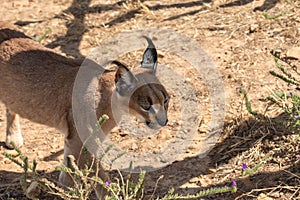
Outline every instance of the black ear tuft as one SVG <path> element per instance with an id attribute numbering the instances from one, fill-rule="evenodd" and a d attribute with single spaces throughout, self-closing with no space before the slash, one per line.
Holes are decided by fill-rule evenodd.
<path id="1" fill-rule="evenodd" d="M 141 66 L 142 68 L 146 68 L 151 69 L 154 73 L 156 72 L 157 62 L 157 52 L 155 47 L 151 39 L 145 36 L 143 36 L 147 41 L 148 42 L 148 46 L 143 55 L 143 60 L 142 58 Z"/>
<path id="2" fill-rule="evenodd" d="M 124 64 L 118 61 L 113 61 L 112 63 L 117 65 L 119 67 L 116 73 L 115 78 L 116 91 L 122 96 L 125 96 L 131 93 L 134 88 L 135 88 L 137 80 L 136 78 Z"/>

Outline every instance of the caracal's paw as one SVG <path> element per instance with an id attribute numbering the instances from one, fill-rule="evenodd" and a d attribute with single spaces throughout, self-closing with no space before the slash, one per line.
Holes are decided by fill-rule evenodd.
<path id="1" fill-rule="evenodd" d="M 5 145 L 6 143 L 7 148 L 12 149 L 13 149 L 13 147 L 12 143 L 14 143 L 15 146 L 19 148 L 20 147 L 23 145 L 23 138 L 21 133 L 19 132 L 15 132 L 17 133 L 13 133 L 7 134 L 6 140 Z"/>

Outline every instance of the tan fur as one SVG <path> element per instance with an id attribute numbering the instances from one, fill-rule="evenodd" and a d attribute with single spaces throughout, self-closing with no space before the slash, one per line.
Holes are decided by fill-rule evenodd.
<path id="1" fill-rule="evenodd" d="M 11 147 L 10 142 L 14 142 L 18 146 L 22 145 L 23 141 L 20 129 L 18 114 L 23 117 L 35 122 L 49 126 L 54 127 L 65 135 L 64 160 L 64 164 L 67 164 L 67 155 L 73 155 L 82 168 L 85 161 L 79 159 L 79 156 L 82 144 L 75 127 L 72 111 L 72 91 L 76 75 L 83 60 L 73 60 L 60 55 L 34 41 L 25 35 L 14 26 L 4 22 L 0 22 L 0 99 L 7 107 L 7 134 L 6 143 L 8 147 Z M 167 123 L 167 111 L 166 98 L 169 98 L 167 93 L 151 71 L 144 69 L 140 69 L 135 72 L 133 76 L 137 78 L 137 86 L 144 85 L 136 90 L 130 98 L 130 112 L 142 116 L 151 128 L 159 128 Z M 96 94 L 96 109 L 98 117 L 106 113 L 110 118 L 103 127 L 103 132 L 108 133 L 116 124 L 112 114 L 111 106 L 122 106 L 122 102 L 120 105 L 111 105 L 111 102 L 120 101 L 117 95 L 116 99 L 111 99 L 112 93 L 115 89 L 115 81 L 123 75 L 124 68 L 120 67 L 123 70 L 113 71 L 107 71 L 99 78 L 98 91 Z M 66 185 L 71 185 L 71 179 L 63 171 L 60 175 L 60 182 Z M 153 104 L 157 105 L 153 111 L 146 111 L 140 108 L 145 104 L 149 104 L 149 100 Z M 146 85 L 140 84 L 144 81 L 146 82 L 150 80 L 159 84 Z M 102 191 L 98 187 L 97 194 L 99 198 L 103 197 Z M 107 177 L 102 171 L 99 176 L 105 180 Z"/>

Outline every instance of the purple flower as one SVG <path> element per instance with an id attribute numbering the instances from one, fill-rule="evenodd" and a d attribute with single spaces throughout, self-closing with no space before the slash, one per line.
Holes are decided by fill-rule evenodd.
<path id="1" fill-rule="evenodd" d="M 246 170 L 248 167 L 244 162 L 242 165 L 242 170 Z"/>
<path id="2" fill-rule="evenodd" d="M 242 92 L 243 88 L 240 86 L 235 89 L 240 93 Z"/>
<path id="3" fill-rule="evenodd" d="M 231 186 L 233 187 L 237 187 L 237 185 L 236 181 L 232 180 Z"/>
<path id="4" fill-rule="evenodd" d="M 295 114 L 294 115 L 294 119 L 297 120 L 299 119 L 299 116 Z"/>
<path id="5" fill-rule="evenodd" d="M 106 183 L 105 183 L 108 188 L 111 184 L 111 182 L 110 181 L 106 181 Z"/>
<path id="6" fill-rule="evenodd" d="M 34 34 L 33 36 L 35 39 L 38 35 L 39 34 Z"/>
<path id="7" fill-rule="evenodd" d="M 293 93 L 291 91 L 290 94 L 291 98 L 293 95 Z"/>

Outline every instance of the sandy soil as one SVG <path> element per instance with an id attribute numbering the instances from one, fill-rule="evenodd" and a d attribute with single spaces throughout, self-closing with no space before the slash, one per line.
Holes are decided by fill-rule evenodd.
<path id="1" fill-rule="evenodd" d="M 183 76 L 185 81 L 194 87 L 195 96 L 190 97 L 198 103 L 199 126 L 190 145 L 176 161 L 161 169 L 147 174 L 145 190 L 146 200 L 152 193 L 157 179 L 164 174 L 164 178 L 159 181 L 155 196 L 162 196 L 172 187 L 180 194 L 194 193 L 203 189 L 228 185 L 234 180 L 238 183 L 238 193 L 214 195 L 203 199 L 300 199 L 300 192 L 299 147 L 299 135 L 292 132 L 284 126 L 274 123 L 287 118 L 282 110 L 262 100 L 272 91 L 284 89 L 286 93 L 295 89 L 277 80 L 268 73 L 275 68 L 270 51 L 274 50 L 284 55 L 295 47 L 299 48 L 300 28 L 300 1 L 268 0 L 250 0 L 236 1 L 232 0 L 200 1 L 158 1 L 154 0 L 138 2 L 134 1 L 58 0 L 43 1 L 39 0 L 12 1 L 1 1 L 0 6 L 1 19 L 18 25 L 29 36 L 36 34 L 40 37 L 49 27 L 51 31 L 42 42 L 46 46 L 54 49 L 66 56 L 78 58 L 89 55 L 90 51 L 115 34 L 127 30 L 134 30 L 138 28 L 170 28 L 196 41 L 209 55 L 217 67 L 222 79 L 226 95 L 226 109 L 224 125 L 217 143 L 205 158 L 200 158 L 198 155 L 206 144 L 202 141 L 209 133 L 209 124 L 211 120 L 211 94 L 208 88 L 213 83 L 207 83 L 204 76 L 196 73 L 188 62 L 169 52 L 159 51 L 160 63 L 169 66 Z M 59 174 L 54 169 L 61 164 L 63 148 L 63 136 L 53 129 L 22 119 L 22 129 L 25 143 L 21 150 L 30 160 L 37 159 L 38 169 L 51 180 L 55 180 Z M 133 137 L 129 131 L 115 130 L 111 137 L 118 144 L 131 152 L 157 151 L 160 147 L 168 144 L 169 140 L 175 137 L 180 126 L 178 110 L 179 106 L 178 99 L 173 98 L 170 108 L 170 124 L 157 134 L 150 137 Z M 20 185 L 22 169 L 0 154 L 0 199 L 26 199 Z M 270 120 L 255 120 L 246 110 L 243 97 L 237 92 L 238 87 L 247 90 L 253 107 L 256 111 L 267 114 Z M 4 144 L 6 124 L 5 106 L 0 104 L 0 151 L 14 152 L 6 149 Z M 242 163 L 246 163 L 249 167 L 253 167 L 265 158 L 266 163 L 254 174 L 249 177 L 240 176 Z M 129 65 L 138 65 L 142 50 L 123 55 L 119 58 Z M 47 194 L 40 194 L 39 199 L 60 199 Z M 275 19 L 266 19 L 265 13 L 272 17 L 283 12 L 283 15 Z M 171 90 L 172 97 L 177 97 Z M 112 171 L 112 176 L 117 175 Z"/>

